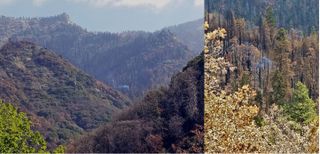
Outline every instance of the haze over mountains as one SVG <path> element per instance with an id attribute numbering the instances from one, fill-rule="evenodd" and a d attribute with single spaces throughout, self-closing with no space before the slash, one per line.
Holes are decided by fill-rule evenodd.
<path id="1" fill-rule="evenodd" d="M 203 48 L 204 39 L 203 37 L 204 33 L 202 23 L 203 25 L 203 19 L 199 19 L 197 20 L 188 22 L 165 28 L 163 29 L 166 29 L 170 31 L 175 35 L 176 35 L 179 40 L 181 40 L 181 42 L 189 47 L 193 53 L 198 54 Z"/>
<path id="2" fill-rule="evenodd" d="M 0 98 L 6 102 L 12 102 L 20 110 L 29 114 L 36 129 L 43 133 L 49 143 L 49 147 L 54 145 L 63 143 L 70 138 L 78 135 L 88 130 L 95 128 L 104 123 L 110 121 L 111 115 L 129 105 L 130 101 L 127 97 L 101 82 L 94 79 L 51 51 L 29 42 L 9 42 L 3 46 L 0 52 Z"/>
<path id="3" fill-rule="evenodd" d="M 188 61 L 202 50 L 202 33 L 201 29 L 202 21 L 200 20 L 176 26 L 170 27 L 164 29 L 153 33 L 147 32 L 135 31 L 119 33 L 99 32 L 89 32 L 72 22 L 67 14 L 64 13 L 53 17 L 43 18 L 13 18 L 1 16 L 0 21 L 0 29 L 1 39 L 0 44 L 6 42 L 9 38 L 13 40 L 26 40 L 34 42 L 53 51 L 69 60 L 73 64 L 93 76 L 97 79 L 109 84 L 127 94 L 132 98 L 139 97 L 150 88 L 169 83 L 169 78 L 185 65 Z"/>
<path id="4" fill-rule="evenodd" d="M 203 153 L 204 149 L 204 93 L 204 62 L 203 53 L 192 60 L 178 73 L 171 78 L 169 87 L 165 88 L 161 88 L 148 92 L 143 99 L 126 110 L 124 110 L 111 122 L 101 127 L 97 130 L 91 133 L 75 139 L 67 147 L 67 152 L 75 153 L 80 152 L 93 153 L 91 152 L 102 153 L 115 153 L 119 152 L 142 153 L 162 153 L 166 152 L 175 153 Z"/>
<path id="5" fill-rule="evenodd" d="M 33 123 L 35 129 L 40 131 L 46 138 L 50 149 L 71 139 L 111 121 L 111 116 L 131 104 L 133 98 L 142 97 L 144 93 L 155 87 L 168 84 L 172 76 L 183 68 L 187 62 L 200 53 L 202 49 L 202 20 L 195 21 L 175 26 L 165 28 L 155 32 L 131 31 L 120 33 L 98 32 L 90 32 L 70 21 L 69 16 L 65 14 L 44 18 L 16 18 L 0 16 L 0 99 L 14 104 L 18 109 L 27 113 Z"/>

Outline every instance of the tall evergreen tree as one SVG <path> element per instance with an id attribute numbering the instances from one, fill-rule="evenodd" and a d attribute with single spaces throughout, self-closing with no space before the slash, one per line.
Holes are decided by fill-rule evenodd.
<path id="1" fill-rule="evenodd" d="M 292 86 L 291 84 L 293 79 L 292 75 L 293 76 L 291 61 L 289 57 L 291 51 L 290 47 L 290 43 L 287 37 L 287 33 L 285 29 L 281 28 L 277 33 L 275 40 L 276 40 L 274 50 L 274 54 L 273 52 L 272 56 L 276 64 L 276 68 L 281 74 L 281 75 L 283 79 L 283 85 L 286 92 L 285 96 L 286 100 L 290 95 Z"/>
<path id="2" fill-rule="evenodd" d="M 273 76 L 272 79 L 272 86 L 273 90 L 271 94 L 271 102 L 274 103 L 280 104 L 285 103 L 286 89 L 285 80 L 282 73 L 278 70 L 276 71 L 275 71 Z"/>
<path id="3" fill-rule="evenodd" d="M 318 116 L 317 117 L 316 105 L 314 101 L 309 97 L 309 92 L 307 88 L 303 83 L 299 82 L 298 82 L 293 92 L 293 99 L 291 104 L 289 104 L 285 107 L 286 111 L 294 121 L 304 123 L 309 123 L 317 120 Z"/>

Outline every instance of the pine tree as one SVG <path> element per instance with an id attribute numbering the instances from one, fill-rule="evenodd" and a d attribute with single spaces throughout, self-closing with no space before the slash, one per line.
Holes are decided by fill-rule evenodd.
<path id="1" fill-rule="evenodd" d="M 275 27 L 276 25 L 276 21 L 275 16 L 273 12 L 272 7 L 268 7 L 266 11 L 266 20 L 269 26 L 271 27 Z"/>
<path id="2" fill-rule="evenodd" d="M 274 53 L 272 55 L 274 62 L 275 60 L 276 66 L 276 70 L 280 72 L 276 72 L 274 76 L 274 80 L 281 80 L 282 83 L 278 83 L 278 85 L 272 85 L 276 87 L 281 85 L 282 87 L 281 91 L 284 90 L 285 92 L 284 99 L 288 100 L 291 94 L 291 87 L 292 89 L 291 83 L 293 79 L 293 72 L 292 72 L 290 56 L 289 55 L 291 50 L 289 41 L 287 37 L 287 33 L 285 29 L 281 28 L 278 32 L 276 36 L 276 40 L 274 49 Z M 274 83 L 276 82 L 278 81 L 274 81 Z M 276 78 L 280 77 L 279 78 L 279 79 Z"/>
<path id="3" fill-rule="evenodd" d="M 286 97 L 286 89 L 287 89 L 285 84 L 285 80 L 282 73 L 278 70 L 276 71 L 275 71 L 273 76 L 272 79 L 272 87 L 273 91 L 271 93 L 271 103 L 273 103 L 282 104 L 286 102 L 285 95 Z"/>
<path id="4" fill-rule="evenodd" d="M 304 123 L 309 123 L 316 120 L 317 116 L 316 108 L 316 104 L 314 102 L 309 96 L 309 92 L 307 88 L 303 83 L 299 82 L 298 82 L 293 92 L 293 98 L 292 103 L 287 105 L 286 107 L 286 111 L 294 121 Z"/>

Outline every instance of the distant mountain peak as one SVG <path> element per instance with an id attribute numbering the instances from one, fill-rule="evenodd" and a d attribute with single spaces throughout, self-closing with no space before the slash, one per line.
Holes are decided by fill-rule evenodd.
<path id="1" fill-rule="evenodd" d="M 69 15 L 67 13 L 63 12 L 63 13 L 53 16 L 48 17 L 44 17 L 36 18 L 37 19 L 41 20 L 39 21 L 54 23 L 54 24 L 59 23 L 63 23 L 68 24 L 72 23 L 71 19 Z M 32 17 L 31 20 L 33 19 Z"/>
<path id="2" fill-rule="evenodd" d="M 67 13 L 63 12 L 63 13 L 57 15 L 52 18 L 56 18 L 58 20 L 67 22 L 71 22 L 70 17 Z"/>
<path id="3" fill-rule="evenodd" d="M 53 51 L 62 56 L 78 67 L 102 81 L 111 85 L 116 88 L 126 85 L 130 86 L 130 91 L 122 91 L 131 96 L 141 96 L 142 92 L 153 86 L 161 84 L 167 84 L 171 76 L 186 64 L 186 62 L 201 51 L 202 45 L 201 40 L 203 37 L 202 30 L 197 31 L 193 28 L 182 30 L 178 27 L 174 29 L 163 29 L 155 32 L 133 31 L 128 31 L 120 33 L 102 32 L 97 33 L 88 31 L 70 20 L 68 13 L 62 13 L 51 17 L 31 18 L 18 18 L 0 20 L 0 35 L 4 34 L 3 40 L 0 39 L 0 46 L 5 44 L 9 39 L 18 41 L 25 40 L 31 41 Z M 183 37 L 189 40 L 184 42 Z M 178 29 L 181 34 L 177 33 Z M 202 24 L 200 22 L 197 26 Z"/>
<path id="4" fill-rule="evenodd" d="M 28 21 L 26 22 L 31 21 L 42 20 L 46 21 L 50 20 L 63 22 L 67 23 L 71 23 L 72 22 L 69 15 L 67 13 L 63 12 L 63 13 L 53 16 L 45 17 L 12 17 L 8 16 L 0 15 L 0 19 L 3 20 L 13 20 Z"/>

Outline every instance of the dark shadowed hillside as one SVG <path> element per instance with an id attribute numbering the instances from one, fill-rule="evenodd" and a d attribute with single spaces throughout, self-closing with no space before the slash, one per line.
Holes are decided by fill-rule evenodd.
<path id="1" fill-rule="evenodd" d="M 168 84 L 172 75 L 177 72 L 193 57 L 199 53 L 191 50 L 200 47 L 202 36 L 197 24 L 191 23 L 181 27 L 189 28 L 195 26 L 195 28 L 180 31 L 178 27 L 169 29 L 177 33 L 172 33 L 167 30 L 162 30 L 154 33 L 140 32 L 132 32 L 114 33 L 102 32 L 96 33 L 88 31 L 71 22 L 67 14 L 62 14 L 57 16 L 45 18 L 20 18 L 0 17 L 0 46 L 10 38 L 14 40 L 25 40 L 34 42 L 54 51 L 68 60 L 73 64 L 98 79 L 124 92 L 132 97 L 140 97 L 147 89 L 160 85 Z M 192 39 L 194 36 L 198 38 Z"/>
<path id="2" fill-rule="evenodd" d="M 144 92 L 154 86 L 165 85 L 170 82 L 170 77 L 186 64 L 187 60 L 193 57 L 192 53 L 185 45 L 181 44 L 171 32 L 165 30 L 153 33 L 147 33 L 141 32 L 131 41 L 126 42 L 126 44 L 113 48 L 107 51 L 102 51 L 94 56 L 93 55 L 92 61 L 88 63 L 89 73 L 94 74 L 97 78 L 110 84 L 125 91 L 127 91 L 130 96 L 139 96 Z M 133 33 L 128 32 L 126 35 L 136 35 L 133 31 Z"/>
<path id="3" fill-rule="evenodd" d="M 203 57 L 199 56 L 190 61 L 183 71 L 172 77 L 169 88 L 161 88 L 157 90 L 148 92 L 142 101 L 136 104 L 116 117 L 113 122 L 99 129 L 94 132 L 79 139 L 75 139 L 68 147 L 68 152 L 194 152 L 196 153 L 203 152 L 203 138 L 204 98 L 203 94 L 204 88 L 203 77 Z"/>
<path id="4" fill-rule="evenodd" d="M 55 145 L 63 143 L 68 139 L 109 121 L 111 114 L 123 108 L 129 104 L 128 99 L 120 93 L 116 91 L 79 70 L 62 58 L 53 53 L 53 52 L 32 43 L 24 42 L 9 42 L 3 46 L 0 52 L 0 98 L 7 102 L 11 102 L 20 110 L 25 112 L 30 116 L 35 128 L 44 134 L 48 142 L 50 147 Z"/>
<path id="5" fill-rule="evenodd" d="M 231 10 L 232 10 L 237 18 L 243 18 L 249 21 L 253 25 L 257 25 L 261 22 L 261 18 L 269 13 L 266 9 L 270 8 L 273 10 L 274 18 L 277 22 L 275 24 L 279 27 L 284 27 L 288 29 L 292 28 L 301 30 L 308 34 L 319 29 L 319 20 L 318 16 L 319 10 L 319 0 L 252 0 L 248 1 L 244 0 L 206 0 L 206 10 L 211 13 L 215 13 L 213 12 L 224 14 Z"/>

